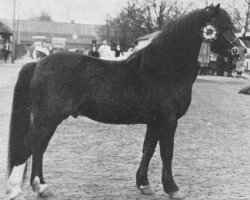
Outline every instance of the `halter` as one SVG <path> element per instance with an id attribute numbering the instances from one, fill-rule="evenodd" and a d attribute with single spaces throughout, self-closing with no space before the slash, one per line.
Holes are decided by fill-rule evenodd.
<path id="1" fill-rule="evenodd" d="M 234 37 L 233 41 L 229 41 L 231 40 L 227 37 L 226 33 L 231 32 L 233 31 L 230 30 L 226 31 L 227 32 L 221 34 L 229 43 L 229 44 L 233 46 L 230 50 L 233 57 L 234 56 L 238 56 L 239 54 L 239 50 L 235 43 L 235 42 L 239 40 L 240 42 L 240 40 L 233 32 Z"/>
<path id="2" fill-rule="evenodd" d="M 210 23 L 209 23 L 205 26 L 201 28 L 202 45 L 201 46 L 198 58 L 198 62 L 200 63 L 201 67 L 207 67 L 210 61 L 210 55 L 211 43 L 217 40 L 219 32 L 213 22 L 212 22 Z M 236 36 L 235 35 L 232 30 L 228 30 L 226 31 L 221 33 L 221 34 L 229 43 L 232 47 L 229 51 L 230 51 L 232 56 L 239 57 L 239 50 L 235 43 L 240 39 Z M 232 42 L 228 37 L 228 33 L 230 32 L 235 36 L 233 40 Z"/>

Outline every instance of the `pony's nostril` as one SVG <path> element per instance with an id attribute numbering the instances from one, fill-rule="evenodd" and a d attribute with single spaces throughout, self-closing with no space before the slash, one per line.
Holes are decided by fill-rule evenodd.
<path id="1" fill-rule="evenodd" d="M 244 51 L 245 55 L 247 53 L 247 49 L 245 47 Z"/>

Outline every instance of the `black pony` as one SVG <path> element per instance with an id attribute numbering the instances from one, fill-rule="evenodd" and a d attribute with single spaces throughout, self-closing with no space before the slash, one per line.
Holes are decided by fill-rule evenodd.
<path id="1" fill-rule="evenodd" d="M 20 194 L 25 166 L 28 159 L 32 155 L 31 187 L 42 197 L 47 197 L 50 193 L 44 180 L 42 171 L 43 155 L 50 140 L 59 124 L 69 116 L 78 117 L 79 115 L 88 117 L 99 122 L 114 124 L 147 124 L 147 129 L 143 149 L 142 160 L 136 175 L 136 184 L 143 194 L 151 194 L 147 173 L 150 160 L 159 140 L 160 146 L 160 152 L 163 164 L 162 177 L 162 183 L 165 191 L 169 194 L 171 198 L 180 199 L 184 197 L 173 179 L 172 172 L 172 163 L 174 143 L 174 136 L 178 121 L 185 113 L 190 105 L 191 99 L 192 86 L 197 76 L 200 67 L 197 60 L 202 45 L 207 36 L 213 38 L 209 44 L 212 51 L 228 57 L 245 58 L 232 52 L 232 48 L 243 47 L 233 32 L 233 25 L 227 12 L 218 5 L 194 11 L 167 25 L 165 30 L 160 33 L 148 46 L 136 53 L 128 59 L 123 61 L 109 61 L 70 52 L 62 52 L 48 56 L 36 63 L 30 63 L 24 66 L 20 73 L 15 87 L 11 123 L 9 147 L 9 170 L 10 174 L 8 184 L 10 198 L 15 198 Z M 209 23 L 214 28 L 202 35 L 201 32 Z M 213 29 L 217 30 L 215 35 Z"/>

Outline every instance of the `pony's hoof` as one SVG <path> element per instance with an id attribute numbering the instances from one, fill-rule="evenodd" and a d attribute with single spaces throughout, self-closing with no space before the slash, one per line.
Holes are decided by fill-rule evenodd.
<path id="1" fill-rule="evenodd" d="M 24 200 L 24 198 L 22 194 L 18 194 L 18 196 L 11 198 L 8 199 L 10 200 Z"/>
<path id="2" fill-rule="evenodd" d="M 35 177 L 31 185 L 33 191 L 36 192 L 37 192 L 38 189 L 40 184 L 40 180 L 39 177 Z"/>
<path id="3" fill-rule="evenodd" d="M 53 197 L 53 193 L 47 188 L 47 189 L 41 192 L 38 192 L 39 197 L 44 198 L 46 198 Z"/>
<path id="4" fill-rule="evenodd" d="M 48 198 L 53 196 L 53 194 L 49 189 L 47 184 L 40 184 L 37 190 L 37 195 L 38 193 L 39 197 L 44 198 Z"/>
<path id="5" fill-rule="evenodd" d="M 178 191 L 170 193 L 169 196 L 171 199 L 180 200 L 181 200 L 185 199 L 185 195 L 179 190 Z"/>
<path id="6" fill-rule="evenodd" d="M 8 195 L 8 200 L 23 200 L 23 196 L 22 194 L 21 187 L 17 186 L 13 188 L 12 189 L 7 191 Z"/>
<path id="7" fill-rule="evenodd" d="M 32 187 L 35 192 L 37 192 L 38 196 L 42 198 L 48 198 L 53 196 L 53 194 L 49 189 L 47 184 L 40 184 L 40 180 L 39 177 L 35 177 L 32 183 Z"/>
<path id="8" fill-rule="evenodd" d="M 149 195 L 153 195 L 154 193 L 155 192 L 151 189 L 150 185 L 145 186 L 141 185 L 139 188 L 142 194 Z"/>

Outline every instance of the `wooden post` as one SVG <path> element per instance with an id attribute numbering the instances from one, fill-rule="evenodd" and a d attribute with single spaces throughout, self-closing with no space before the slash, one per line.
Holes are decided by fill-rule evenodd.
<path id="1" fill-rule="evenodd" d="M 16 0 L 13 0 L 13 23 L 12 38 L 12 49 L 11 58 L 11 62 L 14 63 L 15 55 L 15 19 L 16 5 Z"/>
<path id="2" fill-rule="evenodd" d="M 18 0 L 18 15 L 17 19 L 18 17 L 17 22 L 17 42 L 19 45 L 21 40 L 20 35 L 20 2 L 22 1 Z"/>
<path id="3" fill-rule="evenodd" d="M 250 11 L 250 0 L 249 0 L 247 4 L 248 8 L 247 9 L 246 18 L 245 22 L 244 29 L 243 37 L 245 37 L 248 30 L 249 21 Z"/>

